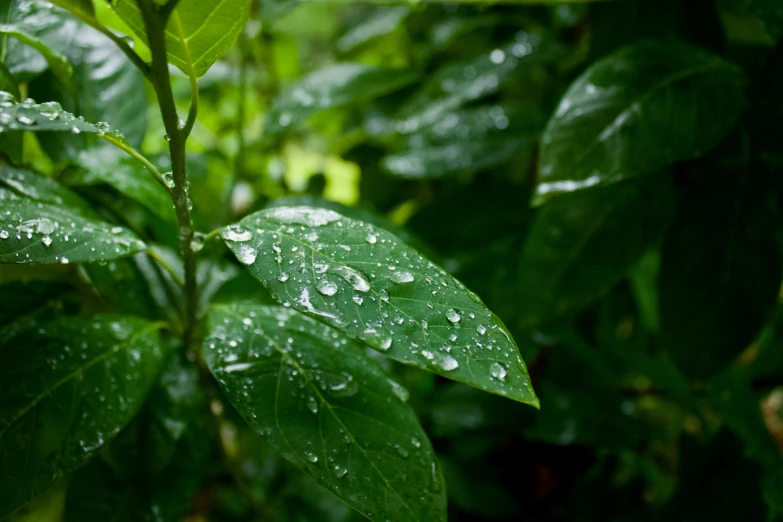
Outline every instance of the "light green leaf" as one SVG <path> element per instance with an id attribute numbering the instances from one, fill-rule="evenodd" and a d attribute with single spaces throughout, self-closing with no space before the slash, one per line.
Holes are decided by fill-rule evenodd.
<path id="1" fill-rule="evenodd" d="M 3 210 L 0 214 L 0 263 L 23 263 L 46 264 L 106 260 L 128 255 L 146 248 L 145 244 L 126 228 L 102 221 L 79 197 L 52 180 L 27 171 L 6 166 L 0 166 L 0 198 Z"/>
<path id="2" fill-rule="evenodd" d="M 63 318 L 31 328 L 0 345 L 0 444 L 3 450 L 0 456 L 0 517 L 8 515 L 79 467 L 124 427 L 138 411 L 160 367 L 162 352 L 157 331 L 160 325 L 132 318 L 101 316 L 90 318 Z"/>
<path id="3" fill-rule="evenodd" d="M 363 342 L 394 359 L 494 393 L 537 406 L 538 402 L 532 389 L 525 365 L 511 336 L 499 318 L 485 307 L 481 299 L 448 274 L 384 229 L 346 217 L 332 210 L 300 206 L 272 208 L 255 213 L 223 231 L 222 236 L 239 260 L 278 300 Z"/>
<path id="4" fill-rule="evenodd" d="M 288 460 L 370 519 L 378 521 L 446 521 L 445 486 L 430 443 L 405 398 L 403 387 L 387 378 L 377 363 L 365 354 L 360 346 L 343 338 L 334 330 L 286 308 L 240 304 L 216 307 L 209 317 L 209 336 L 205 341 L 205 358 L 228 398 L 251 426 Z"/>
<path id="5" fill-rule="evenodd" d="M 356 63 L 340 63 L 330 65 L 307 75 L 285 90 L 275 99 L 266 116 L 265 123 L 265 131 L 273 133 L 302 124 L 310 116 L 324 110 L 346 104 L 363 102 L 395 90 L 416 80 L 416 73 L 406 70 L 382 68 Z"/>
<path id="6" fill-rule="evenodd" d="M 183 0 L 178 2 L 168 22 L 165 33 L 166 49 L 169 61 L 188 75 L 198 77 L 204 75 L 213 63 L 223 55 L 237 38 L 244 25 L 249 13 L 250 0 Z M 146 41 L 146 32 L 141 13 L 135 0 L 117 0 L 112 6 L 116 12 L 138 37 Z"/>
<path id="7" fill-rule="evenodd" d="M 58 52 L 52 49 L 39 39 L 22 28 L 11 24 L 0 24 L 0 35 L 6 35 L 12 37 L 25 44 L 33 48 L 43 56 L 56 78 L 64 85 L 72 88 L 72 76 L 73 72 L 71 66 L 65 57 Z"/>
<path id="8" fill-rule="evenodd" d="M 395 6 L 393 7 L 381 7 L 360 24 L 353 27 L 341 37 L 337 40 L 336 45 L 339 50 L 346 53 L 376 37 L 392 33 L 411 12 L 411 8 L 407 6 Z"/>
<path id="9" fill-rule="evenodd" d="M 745 105 L 743 72 L 737 67 L 701 49 L 684 44 L 651 42 L 634 43 L 595 63 L 576 80 L 565 94 L 544 133 L 539 161 L 539 182 L 534 203 L 540 204 L 554 194 L 577 190 L 654 172 L 678 161 L 697 157 L 717 144 L 732 127 Z"/>

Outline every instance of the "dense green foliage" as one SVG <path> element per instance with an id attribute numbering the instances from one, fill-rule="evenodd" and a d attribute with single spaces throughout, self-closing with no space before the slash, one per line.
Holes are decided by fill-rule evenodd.
<path id="1" fill-rule="evenodd" d="M 783 0 L 750 0 L 555 2 L 365 3 L 292 0 L 0 0 L 0 519 L 15 522 L 250 522 L 412 522 L 513 520 L 586 522 L 783 520 L 783 305 L 780 301 L 783 228 Z"/>

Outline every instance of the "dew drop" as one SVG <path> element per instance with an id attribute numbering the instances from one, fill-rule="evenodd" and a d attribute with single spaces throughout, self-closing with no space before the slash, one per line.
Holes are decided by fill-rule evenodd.
<path id="1" fill-rule="evenodd" d="M 377 241 L 377 234 L 369 233 L 368 235 L 367 233 L 366 239 L 367 243 L 371 244 L 375 244 Z"/>
<path id="2" fill-rule="evenodd" d="M 257 256 L 257 252 L 251 245 L 240 245 L 235 254 L 240 262 L 244 264 L 249 265 L 255 262 Z"/>
<path id="3" fill-rule="evenodd" d="M 391 337 L 389 337 L 382 340 L 379 346 L 382 350 L 386 351 L 387 350 L 391 347 L 393 340 Z"/>
<path id="4" fill-rule="evenodd" d="M 332 296 L 336 294 L 338 289 L 337 285 L 333 282 L 326 279 L 321 279 L 316 283 L 316 287 L 317 291 L 323 295 L 328 296 Z"/>
<path id="5" fill-rule="evenodd" d="M 225 229 L 222 234 L 223 238 L 229 241 L 238 242 L 244 242 L 248 241 L 252 239 L 253 235 L 251 231 L 241 226 L 237 225 L 236 226 L 232 226 Z"/>
<path id="6" fill-rule="evenodd" d="M 452 323 L 457 323 L 461 320 L 461 316 L 457 311 L 452 308 L 451 308 L 447 310 L 446 314 L 446 318 Z"/>
<path id="7" fill-rule="evenodd" d="M 501 363 L 497 362 L 493 362 L 490 366 L 490 373 L 493 378 L 501 380 L 504 380 L 507 374 L 507 368 Z"/>
<path id="8" fill-rule="evenodd" d="M 393 272 L 390 278 L 393 282 L 400 284 L 405 283 L 409 283 L 414 281 L 414 275 L 408 271 L 402 270 Z"/>
<path id="9" fill-rule="evenodd" d="M 305 456 L 308 461 L 312 463 L 316 463 L 318 460 L 318 456 L 311 452 L 305 452 Z"/>

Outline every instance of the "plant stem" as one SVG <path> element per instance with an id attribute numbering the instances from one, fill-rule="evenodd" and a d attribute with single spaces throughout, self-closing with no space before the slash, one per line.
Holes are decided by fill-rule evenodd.
<path id="1" fill-rule="evenodd" d="M 179 239 L 184 262 L 185 279 L 184 284 L 185 308 L 185 322 L 183 330 L 183 349 L 188 350 L 192 343 L 197 320 L 198 298 L 197 294 L 195 253 L 191 246 L 194 234 L 191 216 L 187 182 L 185 145 L 189 134 L 189 128 L 184 125 L 181 129 L 172 90 L 166 51 L 164 31 L 173 6 L 159 7 L 149 0 L 139 0 L 138 4 L 143 17 L 152 59 L 150 79 L 157 95 L 162 118 L 169 142 L 169 146 L 174 184 L 170 191 L 175 208 L 179 229 Z M 197 105 L 192 103 L 189 118 L 195 121 Z"/>

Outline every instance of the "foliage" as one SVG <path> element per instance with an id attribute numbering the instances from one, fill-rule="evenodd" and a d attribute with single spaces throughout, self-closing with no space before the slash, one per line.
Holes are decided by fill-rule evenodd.
<path id="1" fill-rule="evenodd" d="M 783 157 L 779 128 L 783 113 L 783 4 L 766 0 L 535 1 L 373 4 L 287 0 L 6 0 L 0 4 L 0 491 L 0 519 L 12 521 L 429 521 L 542 520 L 560 521 L 779 520 L 783 517 L 783 307 L 780 303 Z"/>

